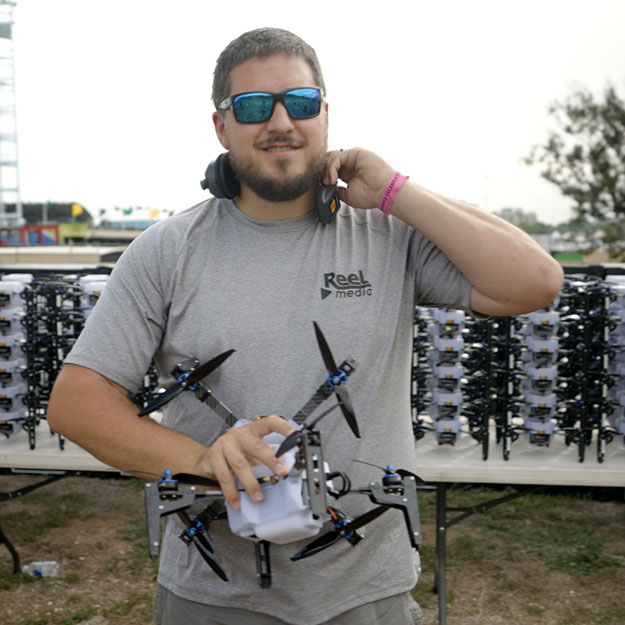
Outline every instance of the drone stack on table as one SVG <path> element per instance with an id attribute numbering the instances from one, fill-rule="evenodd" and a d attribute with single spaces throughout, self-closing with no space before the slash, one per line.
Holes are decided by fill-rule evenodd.
<path id="1" fill-rule="evenodd" d="M 317 341 L 329 375 L 302 408 L 290 421 L 299 429 L 286 438 L 274 432 L 265 438 L 289 468 L 289 472 L 283 479 L 273 475 L 264 464 L 253 469 L 263 490 L 264 498 L 260 503 L 253 502 L 245 492 L 241 492 L 241 509 L 235 510 L 224 502 L 223 493 L 218 490 L 202 490 L 197 487 L 217 488 L 220 483 L 202 476 L 165 472 L 160 481 L 146 484 L 145 493 L 150 556 L 155 557 L 159 554 L 160 517 L 176 513 L 186 527 L 179 537 L 189 545 L 194 545 L 207 563 L 222 580 L 228 581 L 227 573 L 217 558 L 208 538 L 209 524 L 227 518 L 232 532 L 255 542 L 257 575 L 260 586 L 267 589 L 271 584 L 270 543 L 283 544 L 317 536 L 326 522 L 332 522 L 333 529 L 319 536 L 290 558 L 295 561 L 311 556 L 345 539 L 354 547 L 364 538 L 358 530 L 393 507 L 403 511 L 411 546 L 418 550 L 421 540 L 417 488 L 426 486 L 420 478 L 407 470 L 378 467 L 385 473 L 380 480 L 372 481 L 365 487 L 352 489 L 349 477 L 343 472 L 332 472 L 323 458 L 322 435 L 314 426 L 338 406 L 355 436 L 360 434 L 353 407 L 345 386 L 357 363 L 349 358 L 337 366 L 321 329 L 314 323 Z M 236 418 L 229 409 L 214 396 L 211 389 L 199 382 L 222 364 L 235 350 L 230 350 L 201 365 L 197 360 L 189 360 L 179 364 L 173 372 L 178 381 L 138 413 L 141 417 L 158 409 L 187 389 L 221 416 L 230 427 L 239 427 L 251 421 Z M 377 506 L 354 519 L 328 502 L 328 496 L 337 499 L 349 493 L 365 494 Z M 324 401 L 334 394 L 339 402 L 308 423 L 308 417 Z M 192 519 L 187 509 L 196 502 L 207 502 L 205 509 Z"/>

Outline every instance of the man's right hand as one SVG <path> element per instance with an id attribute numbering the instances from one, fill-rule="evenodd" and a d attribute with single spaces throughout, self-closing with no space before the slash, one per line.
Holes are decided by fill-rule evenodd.
<path id="1" fill-rule="evenodd" d="M 230 428 L 215 441 L 197 461 L 197 468 L 193 473 L 200 475 L 210 475 L 220 483 L 220 487 L 228 504 L 235 509 L 239 509 L 240 501 L 236 480 L 241 484 L 253 501 L 262 501 L 263 495 L 257 478 L 253 472 L 252 466 L 262 464 L 266 466 L 278 476 L 285 476 L 288 472 L 288 468 L 280 459 L 276 458 L 274 450 L 262 438 L 274 431 L 286 437 L 297 429 L 279 416 L 271 415 L 241 426 Z"/>

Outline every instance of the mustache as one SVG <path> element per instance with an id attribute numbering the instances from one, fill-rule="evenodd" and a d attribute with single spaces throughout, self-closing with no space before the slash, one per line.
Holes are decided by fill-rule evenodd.
<path id="1" fill-rule="evenodd" d="M 292 136 L 283 134 L 274 134 L 257 142 L 257 148 L 264 149 L 272 146 L 279 145 L 286 145 L 292 147 L 299 148 L 304 145 L 304 141 L 294 139 Z"/>

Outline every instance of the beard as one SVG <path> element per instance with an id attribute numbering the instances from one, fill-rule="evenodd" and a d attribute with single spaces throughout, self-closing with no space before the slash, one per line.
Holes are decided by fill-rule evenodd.
<path id="1" fill-rule="evenodd" d="M 288 176 L 289 162 L 276 161 L 278 172 L 275 176 L 271 177 L 261 172 L 259 167 L 254 164 L 251 159 L 239 156 L 230 151 L 229 158 L 232 168 L 239 182 L 245 185 L 260 198 L 266 201 L 277 202 L 285 202 L 292 201 L 302 196 L 312 188 L 320 184 L 325 171 L 327 149 L 325 148 L 320 153 L 311 156 L 302 174 Z"/>

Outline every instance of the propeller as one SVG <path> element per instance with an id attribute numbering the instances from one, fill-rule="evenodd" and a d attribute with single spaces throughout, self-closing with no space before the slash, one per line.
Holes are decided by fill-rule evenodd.
<path id="1" fill-rule="evenodd" d="M 217 356 L 211 360 L 201 365 L 196 369 L 188 373 L 183 373 L 178 379 L 178 381 L 171 386 L 163 393 L 159 395 L 156 399 L 141 410 L 137 415 L 141 417 L 147 415 L 160 408 L 179 395 L 185 390 L 190 389 L 198 382 L 220 366 L 226 360 L 236 351 L 232 349 L 225 352 Z"/>
<path id="2" fill-rule="evenodd" d="M 203 486 L 220 488 L 219 482 L 213 479 L 205 477 L 187 473 L 178 473 L 171 476 L 171 479 L 176 480 L 181 484 L 196 485 Z"/>
<path id="3" fill-rule="evenodd" d="M 214 551 L 205 535 L 206 529 L 204 525 L 197 520 L 191 520 L 186 511 L 179 511 L 178 516 L 186 527 L 180 537 L 186 544 L 194 544 L 202 557 L 214 572 L 224 581 L 229 581 L 225 571 L 217 560 Z"/>
<path id="4" fill-rule="evenodd" d="M 316 322 L 313 322 L 317 340 L 322 357 L 329 374 L 328 379 L 328 383 L 332 388 L 336 395 L 342 412 L 349 426 L 356 437 L 360 439 L 360 434 L 353 407 L 345 386 L 347 378 L 345 372 L 339 369 L 336 364 L 328 344 L 321 330 Z"/>
<path id="5" fill-rule="evenodd" d="M 278 458 L 285 453 L 289 451 L 296 446 L 303 435 L 302 430 L 297 430 L 291 434 L 282 442 L 275 455 Z"/>
<path id="6" fill-rule="evenodd" d="M 316 539 L 307 545 L 301 550 L 290 558 L 293 562 L 313 555 L 327 548 L 336 543 L 343 538 L 349 539 L 350 536 L 360 528 L 374 520 L 386 512 L 389 508 L 384 506 L 380 506 L 370 510 L 362 515 L 351 521 L 346 522 L 345 518 L 335 520 L 335 529 L 330 531 Z"/>

